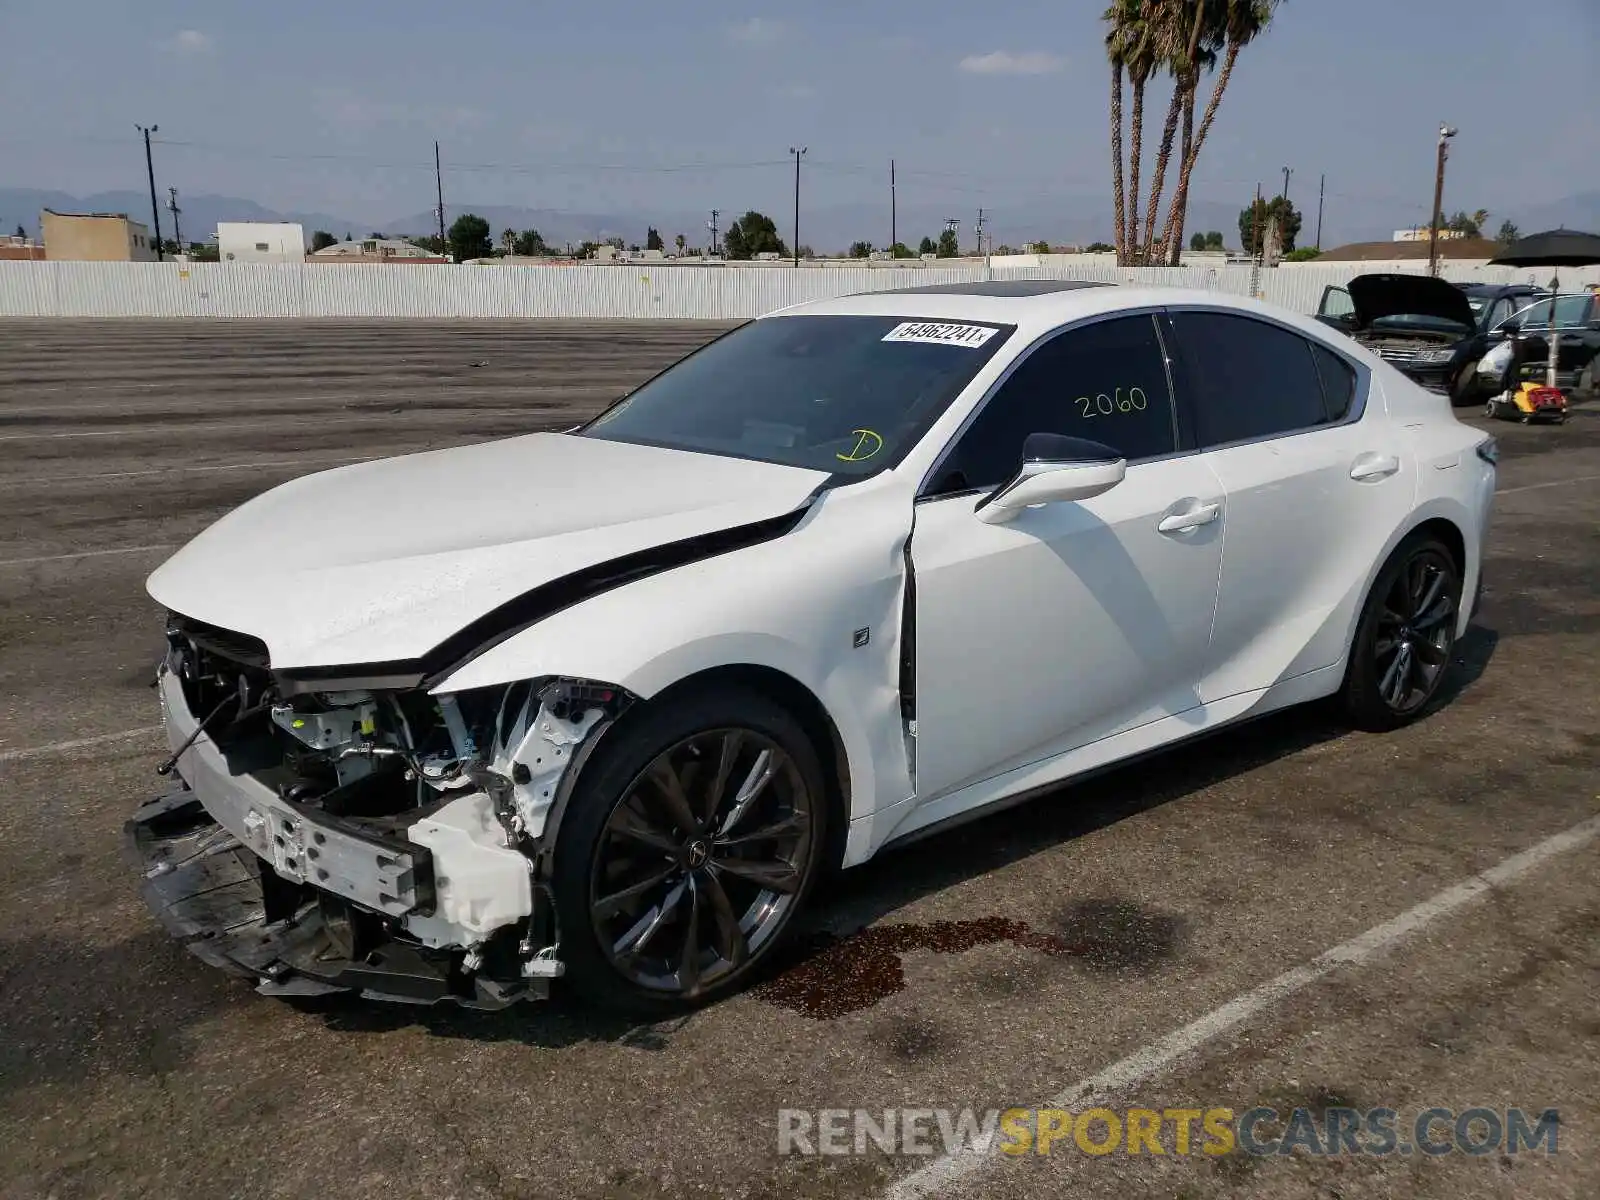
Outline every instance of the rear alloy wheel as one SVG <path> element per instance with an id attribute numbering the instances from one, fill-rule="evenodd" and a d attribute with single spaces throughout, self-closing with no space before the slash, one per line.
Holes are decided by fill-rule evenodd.
<path id="1" fill-rule="evenodd" d="M 569 977 L 579 990 L 611 1007 L 643 1012 L 689 1006 L 736 989 L 780 939 L 818 872 L 826 829 L 826 806 L 816 755 L 798 724 L 765 697 L 703 697 L 645 717 L 644 727 L 623 731 L 623 743 L 607 747 L 592 789 L 581 780 L 555 850 L 553 880 Z"/>
<path id="2" fill-rule="evenodd" d="M 1359 623 L 1343 694 L 1344 705 L 1358 727 L 1376 731 L 1392 730 L 1417 718 L 1436 696 L 1449 667 L 1455 643 L 1462 584 L 1458 567 L 1446 547 L 1436 539 L 1425 535 L 1402 544 L 1377 578 Z"/>

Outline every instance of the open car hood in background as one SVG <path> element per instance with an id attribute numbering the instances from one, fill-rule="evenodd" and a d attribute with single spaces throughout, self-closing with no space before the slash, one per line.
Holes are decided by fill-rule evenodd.
<path id="1" fill-rule="evenodd" d="M 1433 277 L 1407 274 L 1368 274 L 1353 278 L 1346 285 L 1358 327 L 1363 329 L 1380 319 L 1404 315 L 1421 315 L 1458 322 L 1469 330 L 1475 327 L 1476 321 L 1466 294 L 1454 285 Z"/>

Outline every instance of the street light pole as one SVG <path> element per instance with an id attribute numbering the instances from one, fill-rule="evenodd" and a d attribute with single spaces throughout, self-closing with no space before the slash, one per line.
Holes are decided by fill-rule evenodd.
<path id="1" fill-rule="evenodd" d="M 800 182 L 800 164 L 802 156 L 807 152 L 807 147 L 796 148 L 792 147 L 788 150 L 795 157 L 794 212 L 794 242 L 793 249 L 794 265 L 797 269 L 800 264 L 799 218 Z"/>
<path id="2" fill-rule="evenodd" d="M 135 128 L 140 130 L 143 136 L 147 166 L 147 171 L 154 228 L 154 239 L 157 261 L 163 261 L 162 242 L 159 208 L 153 174 L 153 163 L 150 138 L 152 133 L 158 132 L 159 126 L 142 127 L 136 124 Z"/>
<path id="3" fill-rule="evenodd" d="M 1442 198 L 1445 168 L 1448 155 L 1448 141 L 1456 135 L 1456 129 L 1441 122 L 1439 129 L 1436 157 L 1436 175 L 1429 243 L 1429 277 L 1436 277 L 1438 273 L 1438 245 L 1442 213 Z"/>
<path id="4" fill-rule="evenodd" d="M 1325 191 L 1325 173 L 1319 177 L 1319 194 L 1315 249 L 1320 250 L 1323 210 L 1323 203 Z"/>

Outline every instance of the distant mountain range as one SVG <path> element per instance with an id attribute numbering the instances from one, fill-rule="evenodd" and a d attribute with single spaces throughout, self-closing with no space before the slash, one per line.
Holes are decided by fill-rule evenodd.
<path id="1" fill-rule="evenodd" d="M 497 239 L 501 229 L 537 229 L 552 247 L 617 236 L 642 245 L 648 226 L 657 228 L 670 246 L 679 232 L 694 246 L 706 244 L 708 211 L 584 212 L 498 205 L 446 204 L 446 221 L 468 211 L 486 218 Z M 213 234 L 219 221 L 289 221 L 303 224 L 308 239 L 315 229 L 359 238 L 375 231 L 397 236 L 435 232 L 437 221 L 431 210 L 378 220 L 313 212 L 284 212 L 245 198 L 198 194 L 180 197 L 182 227 L 186 241 L 203 240 Z M 1051 205 L 1033 201 L 994 210 L 989 227 L 996 243 L 1017 246 L 1042 238 L 1056 244 L 1111 240 L 1109 202 L 1071 194 Z M 149 223 L 148 193 L 115 191 L 83 196 L 43 189 L 0 188 L 0 232 L 10 233 L 19 223 L 36 236 L 40 210 L 124 212 Z M 800 241 L 820 252 L 838 252 L 860 238 L 885 246 L 890 238 L 887 205 L 849 204 L 801 208 Z M 1600 231 L 1600 190 L 1490 213 L 1493 229 L 1508 216 L 1525 234 L 1558 226 Z M 1405 226 L 1383 202 L 1342 200 L 1329 206 L 1323 246 L 1366 240 L 1387 240 L 1394 229 Z M 896 226 L 899 239 L 913 246 L 924 236 L 936 237 L 950 213 L 948 203 L 901 203 Z M 1221 230 L 1230 245 L 1237 239 L 1238 214 L 1244 202 L 1192 199 L 1186 231 Z M 1315 207 L 1303 197 L 1293 197 L 1305 208 L 1300 244 L 1311 244 L 1315 235 Z M 964 216 L 959 234 L 963 247 L 972 243 L 975 212 Z M 785 240 L 791 237 L 792 212 L 771 212 Z M 162 210 L 163 236 L 172 237 L 171 214 Z M 721 218 L 723 229 L 741 213 L 725 209 Z"/>

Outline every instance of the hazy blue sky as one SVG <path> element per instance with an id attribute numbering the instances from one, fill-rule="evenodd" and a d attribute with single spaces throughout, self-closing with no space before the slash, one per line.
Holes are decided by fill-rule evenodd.
<path id="1" fill-rule="evenodd" d="M 807 144 L 807 203 L 886 202 L 888 158 L 899 160 L 902 202 L 937 202 L 958 211 L 1047 206 L 1108 209 L 1107 91 L 1099 0 L 1015 0 L 998 3 L 885 0 L 767 6 L 686 0 L 666 5 L 606 0 L 553 4 L 484 0 L 225 4 L 202 0 L 82 3 L 71 0 L 0 0 L 0 185 L 91 191 L 145 186 L 135 121 L 160 123 L 159 168 L 163 187 L 246 196 L 276 208 L 394 217 L 432 205 L 432 138 L 444 143 L 447 200 L 576 210 L 789 210 L 788 146 Z M 1318 172 L 1327 172 L 1329 230 L 1346 210 L 1379 207 L 1395 226 L 1426 220 L 1437 122 L 1458 124 L 1446 205 L 1500 210 L 1529 185 L 1553 198 L 1600 187 L 1600 0 L 1286 0 L 1268 37 L 1244 53 L 1201 161 L 1197 197 L 1243 203 L 1259 181 L 1276 191 L 1284 164 L 1294 167 L 1291 197 L 1314 208 Z M 1146 143 L 1158 139 L 1165 99 L 1153 95 Z"/>

